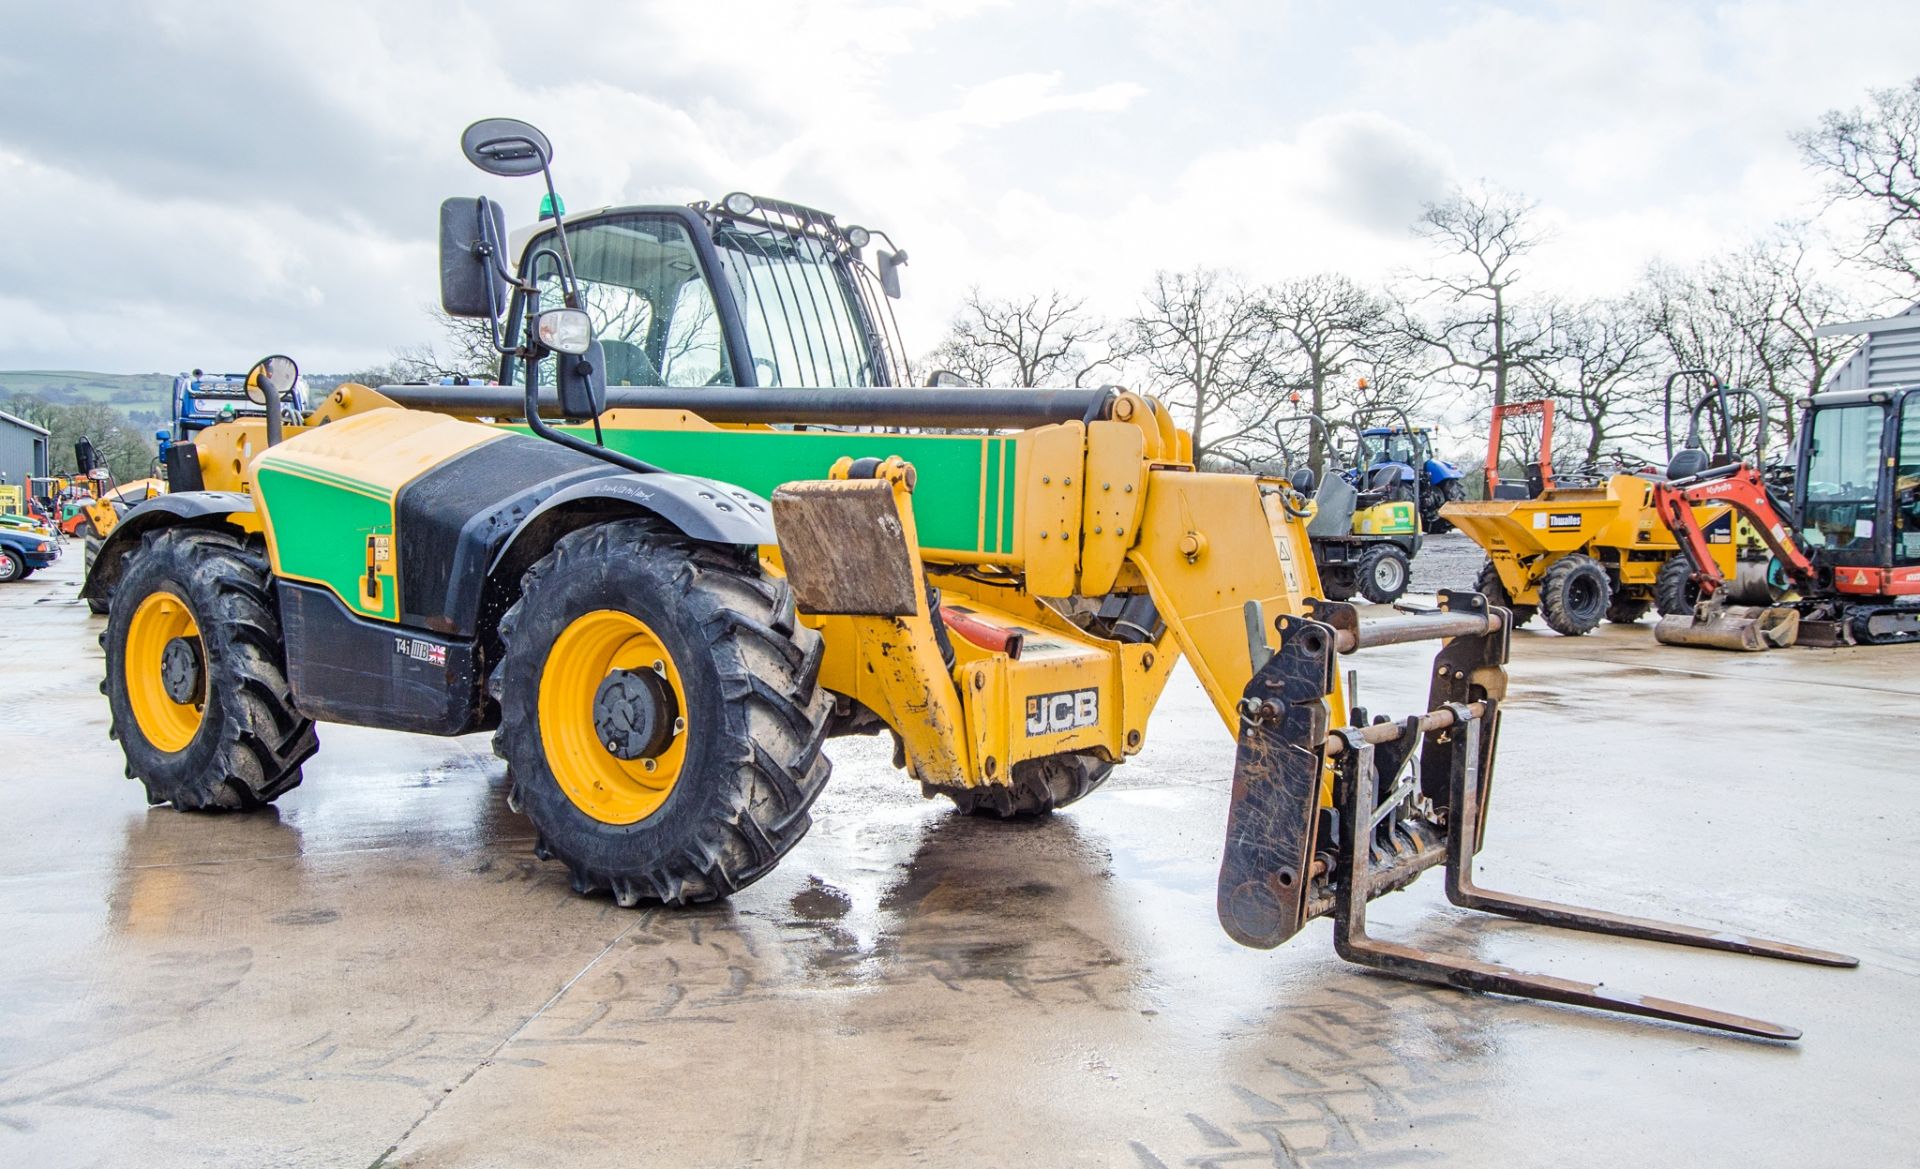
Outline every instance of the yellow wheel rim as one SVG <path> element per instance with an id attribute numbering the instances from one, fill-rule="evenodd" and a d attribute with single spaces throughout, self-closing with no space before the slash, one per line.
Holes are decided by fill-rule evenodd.
<path id="1" fill-rule="evenodd" d="M 617 610 L 596 610 L 577 617 L 554 641 L 541 671 L 537 719 L 546 760 L 559 786 L 577 808 L 602 824 L 631 824 L 649 817 L 665 802 L 682 772 L 690 729 L 686 721 L 685 688 L 670 652 L 644 621 Z M 605 723 L 596 726 L 596 711 L 604 716 L 603 689 L 624 671 L 643 676 L 651 692 L 666 699 L 652 710 L 661 720 L 659 735 L 664 740 L 636 753 L 631 741 L 614 746 L 601 738 Z"/>
<path id="2" fill-rule="evenodd" d="M 205 700 L 204 657 L 198 626 L 185 601 L 170 592 L 158 591 L 144 599 L 133 614 L 126 638 L 124 673 L 129 701 L 140 731 L 155 748 L 168 753 L 180 752 L 192 741 L 201 724 Z M 177 701 L 168 691 L 162 665 L 168 647 L 176 638 L 190 642 L 199 653 L 201 681 L 188 702 Z"/>

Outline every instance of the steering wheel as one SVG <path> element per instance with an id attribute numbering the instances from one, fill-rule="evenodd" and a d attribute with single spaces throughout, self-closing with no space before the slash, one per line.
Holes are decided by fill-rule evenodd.
<path id="1" fill-rule="evenodd" d="M 762 386 L 780 385 L 780 377 L 777 365 L 772 359 L 764 357 L 754 357 L 753 362 L 756 373 L 756 382 Z"/>

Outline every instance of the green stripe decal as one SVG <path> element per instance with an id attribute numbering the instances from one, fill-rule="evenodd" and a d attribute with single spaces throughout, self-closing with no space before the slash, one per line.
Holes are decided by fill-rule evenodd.
<path id="1" fill-rule="evenodd" d="M 1017 449 L 1011 448 L 1007 440 L 994 440 L 1001 449 L 1001 471 L 998 506 L 1002 516 L 1001 551 L 1011 553 L 1014 548 L 1015 500 L 1015 478 L 1017 467 Z"/>
<path id="2" fill-rule="evenodd" d="M 1001 456 L 1001 444 L 991 439 L 982 441 L 983 454 L 986 470 L 984 478 L 986 488 L 991 504 L 983 500 L 982 505 L 988 515 L 988 529 L 987 546 L 982 551 L 1003 552 L 1000 538 L 1001 508 L 999 464 Z"/>
<path id="3" fill-rule="evenodd" d="M 1011 501 L 1003 507 L 1004 514 L 993 514 L 982 549 L 981 518 L 989 496 L 998 505 L 1013 440 L 964 436 L 775 431 L 702 431 L 606 429 L 607 446 L 675 472 L 732 484 L 765 497 L 786 482 L 827 478 L 835 459 L 898 456 L 912 463 L 918 472 L 914 503 L 921 544 L 931 550 L 971 554 L 1011 550 Z M 590 428 L 575 431 L 591 441 Z M 992 459 L 983 476 L 983 459 Z"/>
<path id="4" fill-rule="evenodd" d="M 282 465 L 275 463 L 262 463 L 262 472 L 271 471 L 280 476 L 304 478 L 329 486 L 360 493 L 385 501 L 392 501 L 395 493 L 389 489 L 318 468 L 299 464 Z"/>
<path id="5" fill-rule="evenodd" d="M 393 507 L 387 498 L 370 494 L 368 484 L 334 484 L 301 468 L 296 472 L 264 464 L 257 471 L 256 489 L 272 525 L 281 574 L 326 585 L 356 614 L 391 621 L 397 618 L 395 578 L 382 574 L 379 605 L 362 605 L 360 587 L 367 565 L 367 536 L 393 533 Z"/>

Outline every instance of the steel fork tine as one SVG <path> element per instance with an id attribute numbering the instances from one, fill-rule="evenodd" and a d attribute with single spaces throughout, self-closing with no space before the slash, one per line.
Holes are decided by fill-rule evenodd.
<path id="1" fill-rule="evenodd" d="M 1342 770 L 1340 782 L 1344 790 L 1337 799 L 1344 847 L 1335 906 L 1335 949 L 1346 960 L 1401 977 L 1471 991 L 1497 993 L 1619 1012 L 1786 1042 L 1802 1036 L 1798 1029 L 1755 1018 L 1662 998 L 1610 990 L 1600 985 L 1519 971 L 1505 966 L 1370 938 L 1366 932 L 1366 905 L 1370 894 L 1371 800 L 1367 795 L 1373 768 L 1373 746 L 1357 739 L 1352 763 Z M 1473 723 L 1464 723 L 1460 729 L 1473 732 Z"/>
<path id="2" fill-rule="evenodd" d="M 1595 910 L 1480 888 L 1473 880 L 1473 858 L 1479 847 L 1478 768 L 1479 737 L 1470 722 L 1453 731 L 1465 735 L 1463 765 L 1454 768 L 1450 780 L 1451 803 L 1449 813 L 1446 889 L 1449 900 L 1461 907 L 1499 914 L 1523 921 L 1576 930 L 1843 968 L 1857 967 L 1858 959 L 1849 955 L 1741 934 Z"/>

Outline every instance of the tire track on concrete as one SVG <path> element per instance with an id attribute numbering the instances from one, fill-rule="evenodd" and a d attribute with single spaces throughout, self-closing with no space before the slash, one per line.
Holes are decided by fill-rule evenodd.
<path id="1" fill-rule="evenodd" d="M 443 1093 L 370 1164 L 369 1169 L 382 1169 L 389 1164 L 389 1160 L 408 1139 L 449 1100 L 482 1070 L 491 1065 L 497 1056 L 554 1006 L 623 940 L 637 928 L 657 915 L 659 909 L 649 909 L 634 916 L 630 922 L 541 1005 L 475 1063 L 454 1085 Z"/>

